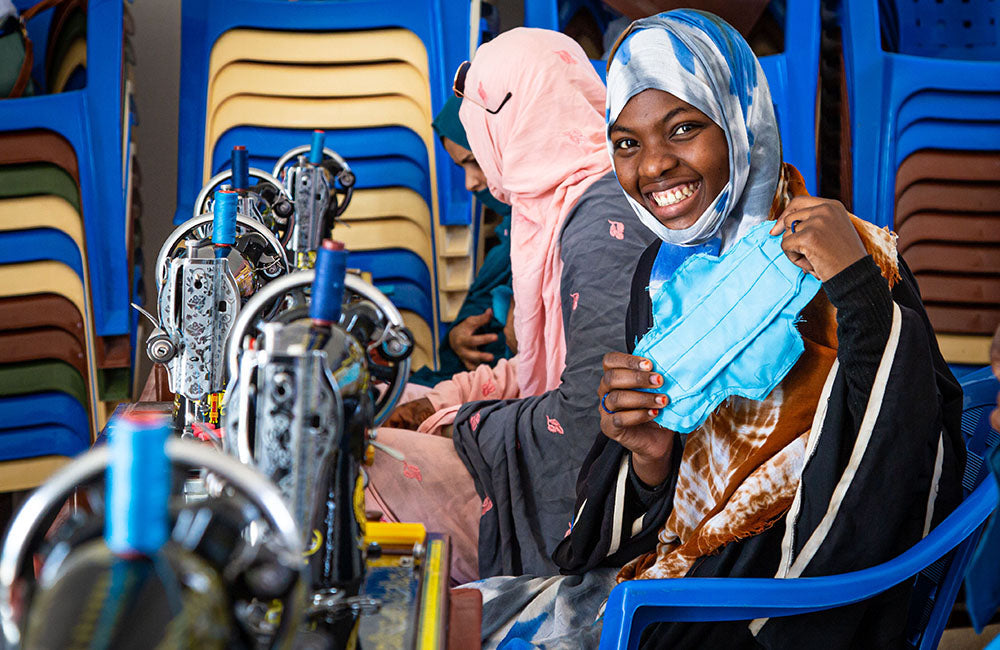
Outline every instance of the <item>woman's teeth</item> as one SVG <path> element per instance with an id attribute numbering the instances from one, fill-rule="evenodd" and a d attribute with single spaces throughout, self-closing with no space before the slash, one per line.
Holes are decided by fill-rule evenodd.
<path id="1" fill-rule="evenodd" d="M 698 188 L 698 182 L 694 182 L 681 186 L 664 191 L 651 193 L 650 196 L 657 205 L 661 207 L 669 206 L 679 202 L 691 196 Z"/>

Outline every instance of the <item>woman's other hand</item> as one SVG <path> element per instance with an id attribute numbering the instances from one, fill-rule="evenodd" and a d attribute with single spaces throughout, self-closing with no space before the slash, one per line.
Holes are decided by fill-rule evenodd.
<path id="1" fill-rule="evenodd" d="M 791 200 L 785 210 L 778 218 L 770 231 L 773 236 L 783 232 L 782 247 L 789 259 L 795 264 L 821 281 L 825 282 L 867 254 L 848 213 L 842 204 L 838 201 L 808 196 L 800 196 Z"/>
<path id="2" fill-rule="evenodd" d="M 416 430 L 422 422 L 435 413 L 436 411 L 431 402 L 426 398 L 420 398 L 397 406 L 381 426 L 395 428 Z"/>
<path id="3" fill-rule="evenodd" d="M 479 350 L 481 346 L 497 341 L 498 337 L 495 333 L 476 334 L 477 330 L 487 325 L 492 317 L 492 309 L 488 309 L 482 313 L 469 317 L 452 327 L 448 334 L 448 340 L 452 349 L 460 359 L 467 370 L 474 370 L 479 364 L 488 363 L 494 361 L 494 354 Z"/>
<path id="4" fill-rule="evenodd" d="M 653 421 L 661 408 L 667 405 L 668 399 L 665 395 L 643 391 L 662 386 L 663 377 L 652 371 L 652 363 L 644 358 L 617 352 L 610 352 L 604 356 L 603 363 L 604 372 L 598 392 L 602 400 L 600 408 L 602 433 L 631 451 L 633 469 L 640 480 L 650 486 L 657 486 L 665 480 L 669 473 L 674 434 Z"/>

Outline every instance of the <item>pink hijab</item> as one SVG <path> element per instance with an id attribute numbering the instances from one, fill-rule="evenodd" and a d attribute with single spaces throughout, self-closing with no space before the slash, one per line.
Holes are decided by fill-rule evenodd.
<path id="1" fill-rule="evenodd" d="M 512 206 L 511 257 L 514 300 L 514 325 L 518 343 L 518 382 L 521 396 L 535 395 L 557 387 L 566 362 L 560 290 L 562 265 L 558 239 L 564 220 L 586 188 L 612 169 L 606 146 L 604 113 L 605 88 L 580 46 L 565 34 L 541 29 L 517 28 L 504 33 L 479 48 L 467 76 L 460 117 L 473 152 L 485 175 L 492 195 Z M 512 96 L 495 116 L 485 111 L 500 106 L 509 91 Z"/>

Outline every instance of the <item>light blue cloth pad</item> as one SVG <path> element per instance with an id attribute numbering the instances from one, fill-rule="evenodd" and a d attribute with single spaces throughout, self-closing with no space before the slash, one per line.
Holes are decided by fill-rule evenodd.
<path id="1" fill-rule="evenodd" d="M 652 296 L 653 327 L 638 343 L 633 354 L 652 360 L 655 371 L 664 376 L 664 386 L 654 391 L 668 396 L 671 402 L 661 410 L 655 421 L 664 427 L 685 434 L 698 427 L 721 402 L 734 394 L 759 401 L 768 395 L 786 375 L 805 349 L 794 321 L 820 288 L 820 282 L 793 264 L 781 248 L 781 237 L 768 235 L 773 222 L 764 222 L 752 229 L 720 257 L 700 252 L 686 259 Z"/>

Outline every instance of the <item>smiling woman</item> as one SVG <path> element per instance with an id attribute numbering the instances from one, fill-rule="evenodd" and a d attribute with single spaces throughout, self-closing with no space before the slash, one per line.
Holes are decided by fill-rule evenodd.
<path id="1" fill-rule="evenodd" d="M 634 22 L 612 51 L 608 75 L 607 144 L 621 186 L 639 220 L 658 237 L 636 264 L 625 321 L 629 354 L 608 352 L 598 390 L 601 430 L 577 480 L 577 500 L 570 531 L 552 554 L 563 576 L 488 579 L 477 584 L 484 594 L 484 634 L 491 643 L 517 645 L 514 638 L 549 647 L 593 647 L 600 634 L 602 604 L 614 582 L 637 579 L 699 577 L 797 577 L 845 573 L 887 561 L 920 539 L 960 501 L 963 445 L 959 424 L 961 391 L 937 348 L 913 278 L 895 249 L 895 236 L 848 214 L 840 203 L 807 195 L 800 174 L 781 160 L 781 145 L 767 81 L 746 42 L 722 19 L 700 12 L 680 9 Z M 840 610 L 769 620 L 702 623 L 656 623 L 645 629 L 641 648 L 806 648 L 902 647 L 909 594 L 904 589 Z M 645 349 L 649 359 L 630 354 Z"/>

